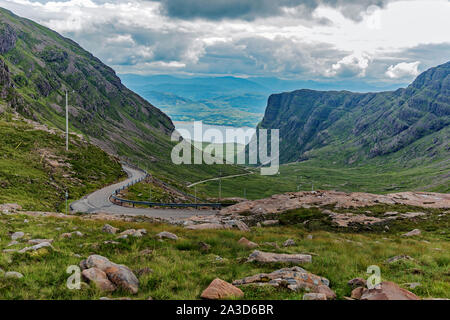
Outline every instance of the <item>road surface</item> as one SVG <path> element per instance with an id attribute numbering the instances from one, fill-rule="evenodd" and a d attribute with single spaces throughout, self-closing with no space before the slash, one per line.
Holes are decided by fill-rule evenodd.
<path id="1" fill-rule="evenodd" d="M 120 206 L 112 203 L 109 199 L 114 190 L 126 185 L 134 180 L 144 177 L 146 173 L 123 165 L 124 172 L 125 171 L 129 177 L 125 180 L 96 191 L 86 196 L 82 199 L 74 202 L 70 206 L 73 212 L 98 213 L 132 215 L 141 215 L 158 218 L 185 218 L 196 215 L 209 215 L 217 213 L 217 210 L 176 209 L 137 208 L 127 207 Z"/>

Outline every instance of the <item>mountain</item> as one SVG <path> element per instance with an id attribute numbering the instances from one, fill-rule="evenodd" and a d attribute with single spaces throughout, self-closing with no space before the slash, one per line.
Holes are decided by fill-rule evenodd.
<path id="1" fill-rule="evenodd" d="M 174 165 L 171 160 L 171 151 L 176 142 L 172 142 L 170 138 L 174 128 L 172 121 L 166 114 L 126 87 L 112 69 L 74 42 L 45 27 L 34 22 L 17 16 L 7 10 L 0 8 L 0 101 L 10 113 L 18 112 L 23 116 L 49 126 L 65 130 L 65 91 L 69 92 L 70 131 L 83 134 L 89 142 L 93 143 L 109 153 L 126 159 L 139 165 L 165 181 L 182 188 L 189 183 L 223 174 L 241 173 L 243 169 L 234 166 L 216 165 L 209 166 L 199 165 Z"/>
<path id="2" fill-rule="evenodd" d="M 373 93 L 354 93 L 346 91 L 325 91 L 303 90 L 271 95 L 260 127 L 267 128 L 280 129 L 280 160 L 285 163 L 310 159 L 318 159 L 346 165 L 378 160 L 387 161 L 396 160 L 404 164 L 419 165 L 424 162 L 442 159 L 442 166 L 448 167 L 448 160 L 450 156 L 450 61 L 442 65 L 429 69 L 417 77 L 415 81 L 406 88 L 392 91 Z"/>
<path id="3" fill-rule="evenodd" d="M 275 92 L 291 91 L 297 88 L 320 89 L 347 89 L 359 91 L 369 90 L 374 91 L 388 90 L 399 87 L 404 84 L 393 83 L 382 86 L 358 81 L 312 81 L 279 79 L 275 77 L 256 77 L 242 78 L 229 76 L 225 77 L 179 77 L 167 75 L 151 75 L 147 76 L 128 74 L 122 74 L 121 78 L 124 83 L 148 100 L 153 102 L 157 105 L 175 121 L 201 121 L 211 125 L 248 126 L 255 127 L 262 119 L 268 97 Z"/>
<path id="4" fill-rule="evenodd" d="M 65 92 L 69 91 L 70 117 L 71 129 L 85 134 L 93 142 L 114 154 L 123 154 L 134 149 L 143 151 L 143 146 L 135 141 L 147 141 L 166 140 L 174 129 L 172 122 L 165 114 L 148 102 L 124 86 L 111 68 L 105 65 L 98 59 L 71 40 L 63 37 L 55 32 L 26 19 L 21 18 L 4 9 L 0 9 L 0 74 L 1 96 L 9 101 L 12 106 L 23 115 L 38 121 L 51 124 L 63 129 L 65 110 Z M 162 149 L 166 146 L 155 143 L 155 148 Z M 157 150 L 154 156 L 163 151 Z"/>

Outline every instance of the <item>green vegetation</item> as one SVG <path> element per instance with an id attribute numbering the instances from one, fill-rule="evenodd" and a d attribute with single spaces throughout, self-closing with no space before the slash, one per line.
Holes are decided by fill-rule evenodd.
<path id="1" fill-rule="evenodd" d="M 0 116 L 0 135 L 1 139 L 0 150 L 0 203 L 18 203 L 28 210 L 57 211 L 65 211 L 65 190 L 69 192 L 69 201 L 76 200 L 93 191 L 124 177 L 120 163 L 99 148 L 82 141 L 76 135 L 71 135 L 69 152 L 65 152 L 65 139 L 60 132 L 54 134 L 41 130 L 36 129 L 31 125 L 19 120 L 12 120 L 11 114 L 5 113 Z"/>
<path id="2" fill-rule="evenodd" d="M 0 215 L 0 246 L 4 248 L 10 242 L 8 233 L 21 230 L 26 233 L 25 239 L 38 238 L 52 238 L 55 251 L 43 249 L 33 253 L 3 253 L 0 257 L 0 268 L 6 271 L 17 271 L 25 276 L 21 279 L 0 279 L 0 299 L 97 299 L 102 296 L 119 297 L 129 296 L 135 299 L 198 299 L 201 293 L 214 278 L 218 277 L 229 282 L 262 272 L 271 272 L 287 265 L 266 265 L 244 262 L 252 250 L 240 246 L 237 242 L 242 236 L 260 244 L 260 250 L 283 253 L 314 253 L 312 263 L 301 265 L 310 272 L 328 278 L 339 299 L 351 294 L 347 281 L 356 277 L 367 278 L 366 270 L 369 265 L 378 265 L 381 269 L 382 280 L 393 281 L 422 297 L 450 298 L 449 267 L 450 263 L 449 220 L 448 215 L 438 217 L 438 211 L 415 208 L 385 207 L 359 208 L 364 211 L 371 210 L 375 213 L 384 210 L 418 210 L 431 213 L 429 220 L 413 220 L 404 224 L 393 225 L 389 231 L 340 230 L 322 226 L 313 227 L 299 223 L 268 227 L 254 227 L 250 233 L 233 230 L 191 230 L 169 225 L 149 223 L 143 218 L 136 218 L 136 222 L 110 221 L 105 222 L 124 230 L 130 228 L 146 228 L 149 233 L 145 237 L 116 240 L 117 236 L 100 232 L 105 221 L 75 218 L 33 217 L 22 215 Z M 124 264 L 136 272 L 145 267 L 152 268 L 152 273 L 139 276 L 140 292 L 134 296 L 122 291 L 109 294 L 100 292 L 92 286 L 83 286 L 81 290 L 70 290 L 66 288 L 67 266 L 76 265 L 91 254 L 100 254 L 117 263 Z M 260 287 L 242 287 L 246 299 L 301 299 L 303 292 L 294 293 L 284 288 Z M 170 240 L 158 241 L 155 235 L 162 231 L 173 232 L 181 238 L 176 241 Z M 422 229 L 422 235 L 412 238 L 400 237 L 401 233 L 414 227 Z M 387 263 L 387 259 L 401 254 L 408 255 L 414 259 Z M 76 230 L 82 232 L 84 237 L 61 238 L 60 234 Z M 314 218 L 316 210 L 298 212 L 300 220 Z M 291 247 L 281 247 L 282 243 L 289 238 L 295 239 L 296 245 Z M 200 240 L 212 246 L 209 252 L 203 252 L 199 245 Z M 410 290 L 405 283 L 420 282 L 420 286 Z M 275 249 L 264 242 L 276 242 L 281 248 Z M 120 241 L 117 245 L 103 243 L 108 240 Z M 140 252 L 147 249 L 154 250 L 149 255 Z M 20 248 L 26 245 L 22 243 L 8 248 Z M 307 239 L 307 235 L 312 235 L 313 239 Z"/>

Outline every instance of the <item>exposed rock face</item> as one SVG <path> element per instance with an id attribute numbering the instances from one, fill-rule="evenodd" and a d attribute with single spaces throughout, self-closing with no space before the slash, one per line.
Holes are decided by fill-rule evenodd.
<path id="1" fill-rule="evenodd" d="M 16 44 L 17 36 L 15 31 L 10 25 L 1 23 L 0 26 L 0 54 L 3 54 L 14 48 L 15 44 Z"/>
<path id="2" fill-rule="evenodd" d="M 388 204 L 403 204 L 428 208 L 446 208 L 450 207 L 450 194 L 445 194 L 426 192 L 405 192 L 383 195 L 357 192 L 351 193 L 332 191 L 314 191 L 310 192 L 293 192 L 271 196 L 270 198 L 244 202 L 227 207 L 221 210 L 220 214 L 238 214 L 248 212 L 255 214 L 264 214 L 281 213 L 290 210 L 304 207 L 305 205 L 312 206 L 317 206 L 334 205 L 338 208 L 360 207 L 376 205 L 381 203 Z"/>
<path id="3" fill-rule="evenodd" d="M 368 289 L 364 289 L 364 290 L 361 296 L 361 300 L 420 300 L 420 298 L 411 292 L 400 287 L 396 284 L 392 282 L 385 281 L 385 282 L 380 283 L 380 288 Z"/>
<path id="4" fill-rule="evenodd" d="M 156 236 L 161 239 L 164 238 L 166 238 L 174 240 L 178 240 L 178 236 L 172 233 L 165 231 L 158 233 Z"/>
<path id="5" fill-rule="evenodd" d="M 254 249 L 254 248 L 258 247 L 258 244 L 249 240 L 244 237 L 243 237 L 237 242 L 241 245 L 245 247 L 250 249 Z"/>
<path id="6" fill-rule="evenodd" d="M 215 278 L 211 283 L 202 293 L 200 298 L 207 299 L 221 299 L 240 298 L 244 296 L 242 290 L 229 283 L 218 278 Z"/>
<path id="7" fill-rule="evenodd" d="M 262 263 L 289 263 L 293 264 L 310 263 L 312 259 L 311 255 L 305 254 L 294 254 L 272 253 L 260 251 L 256 250 L 249 256 L 248 261 L 256 261 Z"/>
<path id="8" fill-rule="evenodd" d="M 105 272 L 100 269 L 93 267 L 95 268 L 90 268 L 82 271 L 82 274 L 83 278 L 90 282 L 93 282 L 99 289 L 103 291 L 110 292 L 114 291 L 116 288 L 113 283 L 109 280 Z"/>
<path id="9" fill-rule="evenodd" d="M 297 267 L 279 269 L 271 273 L 261 273 L 238 280 L 233 281 L 233 285 L 239 286 L 244 285 L 267 285 L 277 287 L 285 287 L 293 291 L 308 290 L 323 294 L 333 300 L 336 296 L 333 291 L 329 287 L 329 280 L 327 279 L 313 274 L 300 267 L 296 266 Z"/>

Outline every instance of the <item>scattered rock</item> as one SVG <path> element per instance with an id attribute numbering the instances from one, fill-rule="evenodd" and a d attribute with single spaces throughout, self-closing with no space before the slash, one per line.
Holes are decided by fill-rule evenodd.
<path id="1" fill-rule="evenodd" d="M 237 242 L 241 245 L 245 247 L 250 249 L 254 249 L 254 248 L 258 247 L 258 244 L 249 240 L 244 237 L 243 237 Z"/>
<path id="2" fill-rule="evenodd" d="M 116 234 L 119 230 L 120 229 L 110 226 L 112 225 L 106 224 L 102 227 L 102 232 L 108 233 L 111 234 Z"/>
<path id="3" fill-rule="evenodd" d="M 250 230 L 250 228 L 243 222 L 239 220 L 234 220 L 233 223 L 238 229 L 242 231 L 249 232 Z"/>
<path id="4" fill-rule="evenodd" d="M 336 298 L 336 293 L 326 285 L 321 284 L 323 285 L 319 285 L 315 288 L 313 290 L 314 293 L 324 294 L 325 295 L 327 300 L 332 300 Z"/>
<path id="5" fill-rule="evenodd" d="M 402 235 L 405 236 L 409 237 L 412 236 L 416 236 L 421 234 L 421 231 L 419 229 L 415 229 L 411 231 L 404 234 Z"/>
<path id="6" fill-rule="evenodd" d="M 110 292 L 114 291 L 116 288 L 113 283 L 109 280 L 105 272 L 97 268 L 93 267 L 93 268 L 86 269 L 82 271 L 82 274 L 83 278 L 89 282 L 93 282 L 101 291 Z"/>
<path id="7" fill-rule="evenodd" d="M 82 264 L 88 268 L 97 268 L 106 273 L 108 278 L 116 287 L 121 288 L 131 293 L 136 294 L 139 288 L 139 281 L 132 271 L 127 267 L 123 265 L 119 265 L 112 262 L 108 259 L 102 256 L 98 255 L 92 255 L 87 258 L 85 263 L 81 262 L 80 265 Z"/>
<path id="8" fill-rule="evenodd" d="M 256 250 L 249 256 L 248 261 L 255 261 L 263 263 L 280 263 L 278 262 L 287 263 L 299 264 L 302 263 L 311 263 L 312 259 L 311 255 L 303 254 L 294 254 L 272 253 L 260 251 Z"/>
<path id="9" fill-rule="evenodd" d="M 360 287 L 366 287 L 367 281 L 365 279 L 361 278 L 356 278 L 349 280 L 347 284 L 351 287 L 353 288 Z"/>
<path id="10" fill-rule="evenodd" d="M 408 212 L 406 213 L 402 213 L 401 216 L 405 218 L 413 218 L 421 216 L 425 216 L 427 214 L 423 212 Z"/>
<path id="11" fill-rule="evenodd" d="M 404 260 L 409 260 L 413 261 L 414 259 L 407 255 L 397 255 L 399 256 L 395 256 L 390 258 L 385 261 L 388 263 L 393 263 L 397 261 Z"/>
<path id="12" fill-rule="evenodd" d="M 265 220 L 264 222 L 263 220 L 261 224 L 267 226 L 271 225 L 275 225 L 279 224 L 279 220 Z"/>
<path id="13" fill-rule="evenodd" d="M 200 251 L 205 252 L 209 252 L 209 251 L 211 247 L 210 245 L 204 242 L 200 242 L 198 243 Z"/>
<path id="14" fill-rule="evenodd" d="M 411 292 L 400 287 L 396 284 L 392 282 L 385 281 L 381 282 L 379 288 L 369 289 L 365 289 L 362 294 L 361 300 L 420 300 L 420 298 Z"/>
<path id="15" fill-rule="evenodd" d="M 18 272 L 12 271 L 8 271 L 10 272 L 6 272 L 4 276 L 6 278 L 16 279 L 20 279 L 24 277 L 23 274 L 22 274 Z"/>
<path id="16" fill-rule="evenodd" d="M 64 238 L 72 238 L 74 235 L 79 237 L 83 237 L 83 234 L 79 231 L 75 231 L 70 233 L 65 233 L 61 234 L 61 237 Z"/>
<path id="17" fill-rule="evenodd" d="M 138 237 L 138 238 L 143 236 L 143 233 L 140 231 L 144 230 L 145 234 L 146 233 L 148 232 L 144 229 L 135 230 L 136 229 L 129 229 L 120 233 L 119 239 L 124 239 L 128 238 L 128 236 Z"/>
<path id="18" fill-rule="evenodd" d="M 18 251 L 19 253 L 23 253 L 29 251 L 36 251 L 43 248 L 49 248 L 53 249 L 52 245 L 48 242 L 42 242 L 40 243 L 30 247 L 26 247 Z"/>
<path id="19" fill-rule="evenodd" d="M 39 244 L 44 242 L 53 243 L 54 240 L 52 239 L 32 239 L 27 242 L 30 244 Z"/>
<path id="20" fill-rule="evenodd" d="M 215 278 L 211 283 L 201 294 L 201 298 L 206 299 L 228 299 L 236 297 L 237 298 L 243 298 L 244 294 L 242 290 L 229 283 L 218 278 Z"/>
<path id="21" fill-rule="evenodd" d="M 295 246 L 296 245 L 294 240 L 293 239 L 289 239 L 287 240 L 283 243 L 284 248 L 285 247 L 292 246 Z"/>
<path id="22" fill-rule="evenodd" d="M 327 300 L 327 298 L 325 294 L 321 293 L 305 293 L 303 296 L 303 300 Z"/>
<path id="23" fill-rule="evenodd" d="M 307 237 L 305 237 L 309 240 L 312 240 L 313 239 L 313 235 L 307 235 Z"/>
<path id="24" fill-rule="evenodd" d="M 353 289 L 351 293 L 351 298 L 360 300 L 362 295 L 365 288 L 363 287 L 358 287 L 354 289 Z"/>
<path id="25" fill-rule="evenodd" d="M 108 244 L 117 245 L 121 243 L 116 241 L 110 240 L 106 240 L 108 241 L 104 241 L 104 244 Z"/>
<path id="26" fill-rule="evenodd" d="M 25 236 L 24 232 L 14 232 L 11 236 L 11 238 L 13 241 L 16 240 L 20 239 Z"/>
<path id="27" fill-rule="evenodd" d="M 216 223 L 203 223 L 201 224 L 189 225 L 185 227 L 186 229 L 195 230 L 205 230 L 209 229 L 214 230 L 224 229 L 228 229 L 232 228 L 228 225 Z"/>
<path id="28" fill-rule="evenodd" d="M 172 233 L 165 231 L 158 233 L 156 236 L 161 239 L 164 238 L 166 238 L 174 240 L 178 240 L 178 236 Z"/>

